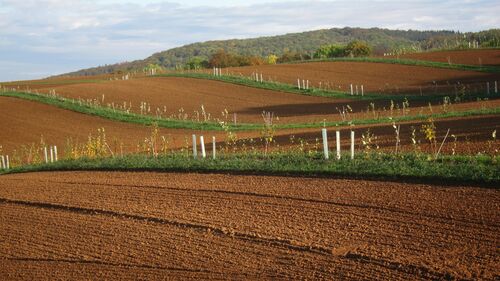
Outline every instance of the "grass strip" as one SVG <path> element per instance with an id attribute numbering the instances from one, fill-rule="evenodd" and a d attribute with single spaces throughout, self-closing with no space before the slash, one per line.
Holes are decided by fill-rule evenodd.
<path id="1" fill-rule="evenodd" d="M 146 171 L 173 172 L 213 172 L 297 176 L 319 176 L 349 178 L 394 180 L 398 181 L 441 182 L 488 184 L 494 187 L 498 188 L 500 181 L 500 165 L 497 158 L 483 155 L 469 156 L 444 156 L 436 160 L 429 160 L 429 156 L 424 154 L 393 154 L 381 153 L 359 154 L 353 161 L 345 154 L 341 160 L 323 160 L 321 153 L 312 154 L 288 152 L 284 153 L 271 153 L 266 156 L 262 154 L 237 154 L 221 155 L 217 160 L 207 159 L 195 159 L 185 154 L 172 154 L 160 156 L 156 158 L 145 155 L 130 155 L 113 158 L 66 160 L 48 164 L 32 165 L 16 167 L 8 171 L 2 171 L 3 174 L 28 172 L 47 171 Z"/>
<path id="2" fill-rule="evenodd" d="M 1 92 L 0 96 L 13 97 L 41 103 L 80 113 L 91 115 L 116 121 L 149 126 L 155 123 L 161 128 L 221 131 L 225 130 L 221 125 L 215 122 L 197 122 L 190 120 L 183 120 L 160 118 L 153 117 L 153 116 L 130 113 L 101 106 L 93 106 L 82 104 L 75 100 L 62 97 L 20 92 Z M 274 129 L 300 129 L 330 127 L 357 125 L 390 124 L 393 122 L 404 122 L 426 120 L 430 118 L 437 119 L 465 117 L 500 114 L 500 107 L 488 108 L 475 109 L 467 111 L 452 111 L 444 113 L 411 115 L 394 117 L 387 117 L 346 121 L 305 123 L 279 124 L 275 125 Z M 230 129 L 236 131 L 244 131 L 262 130 L 264 124 L 241 123 L 236 125 L 229 125 Z"/>

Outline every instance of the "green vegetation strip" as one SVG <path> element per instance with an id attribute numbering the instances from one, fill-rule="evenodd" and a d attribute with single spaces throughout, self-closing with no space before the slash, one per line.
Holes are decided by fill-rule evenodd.
<path id="1" fill-rule="evenodd" d="M 489 65 L 483 66 L 474 65 L 456 64 L 452 64 L 441 62 L 411 59 L 395 58 L 364 57 L 354 58 L 345 57 L 344 58 L 317 59 L 302 61 L 291 62 L 294 63 L 298 63 L 321 62 L 362 62 L 375 63 L 396 64 L 412 66 L 417 66 L 438 68 L 447 69 L 467 71 L 471 71 L 491 73 L 500 73 L 500 66 L 493 66 Z"/>
<path id="2" fill-rule="evenodd" d="M 38 102 L 76 112 L 100 117 L 115 121 L 130 123 L 149 126 L 155 123 L 162 128 L 199 130 L 218 131 L 223 131 L 224 129 L 221 125 L 215 122 L 197 122 L 190 120 L 182 120 L 159 118 L 153 116 L 130 113 L 106 107 L 86 105 L 75 100 L 54 96 L 20 92 L 1 92 L 0 96 L 13 97 Z M 404 116 L 354 120 L 349 121 L 281 124 L 275 125 L 274 128 L 278 130 L 283 129 L 301 129 L 356 125 L 390 124 L 393 122 L 404 122 L 426 120 L 430 118 L 436 119 L 449 118 L 466 117 L 486 115 L 495 115 L 500 114 L 500 107 L 495 108 L 487 108 L 475 109 L 467 111 L 452 111 L 444 113 L 432 114 L 423 114 Z M 245 131 L 260 130 L 263 128 L 263 124 L 240 123 L 236 125 L 228 124 L 230 129 L 236 131 L 247 130 Z"/>
<path id="3" fill-rule="evenodd" d="M 155 158 L 144 155 L 130 155 L 122 157 L 94 159 L 64 160 L 49 164 L 16 167 L 4 173 L 12 173 L 46 171 L 74 171 L 78 170 L 95 171 L 126 171 L 197 172 L 218 172 L 308 176 L 321 176 L 375 179 L 431 181 L 445 182 L 492 184 L 497 187 L 500 182 L 500 165 L 497 158 L 488 156 L 445 156 L 435 160 L 429 160 L 428 155 L 420 154 L 361 154 L 352 161 L 346 154 L 341 160 L 323 160 L 321 154 L 291 153 L 276 153 L 266 156 L 259 154 L 235 154 L 223 155 L 216 160 L 208 159 L 195 159 L 185 154 L 170 154 Z"/>
<path id="4" fill-rule="evenodd" d="M 180 72 L 174 73 L 156 75 L 153 77 L 175 77 L 197 79 L 211 80 L 260 89 L 310 96 L 345 99 L 355 100 L 376 101 L 378 100 L 399 102 L 406 101 L 412 102 L 417 101 L 428 101 L 426 102 L 441 101 L 448 95 L 436 93 L 431 95 L 412 94 L 398 95 L 391 95 L 375 93 L 365 93 L 364 96 L 358 95 L 351 95 L 345 92 L 325 90 L 315 88 L 311 88 L 307 90 L 303 89 L 299 89 L 293 85 L 279 82 L 259 82 L 247 77 L 230 75 L 215 76 L 211 74 L 203 73 L 189 73 Z M 492 98 L 492 95 L 485 94 L 468 94 L 462 97 L 468 100 L 475 99 Z"/>

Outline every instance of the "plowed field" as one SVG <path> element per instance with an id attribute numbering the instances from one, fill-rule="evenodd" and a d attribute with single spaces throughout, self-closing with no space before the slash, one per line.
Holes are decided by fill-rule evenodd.
<path id="1" fill-rule="evenodd" d="M 90 134 L 96 136 L 99 128 L 105 128 L 106 137 L 111 149 L 117 153 L 123 148 L 123 152 L 134 152 L 144 143 L 144 139 L 151 136 L 151 128 L 143 126 L 112 121 L 97 117 L 81 114 L 34 102 L 14 98 L 0 97 L 0 111 L 5 114 L 0 120 L 0 144 L 5 154 L 11 154 L 14 149 L 19 150 L 21 146 L 40 142 L 42 135 L 46 145 L 57 145 L 62 154 L 69 138 L 75 142 L 84 143 Z M 442 139 L 450 127 L 450 136 L 443 147 L 443 153 L 450 153 L 455 144 L 457 153 L 474 153 L 499 149 L 497 142 L 491 142 L 493 130 L 499 131 L 500 117 L 496 115 L 461 118 L 457 118 L 435 121 L 438 137 Z M 218 147 L 222 146 L 227 134 L 221 131 L 199 131 L 175 129 L 160 129 L 159 136 L 165 136 L 169 141 L 169 148 L 176 149 L 190 145 L 192 134 L 204 135 L 207 142 L 211 142 L 211 137 L 216 136 L 218 143 Z M 361 149 L 361 137 L 368 129 L 378 138 L 373 142 L 383 147 L 394 147 L 395 133 L 390 123 L 365 126 L 357 126 L 353 128 L 356 132 L 357 149 Z M 292 145 L 290 138 L 295 137 L 294 145 L 298 145 L 300 139 L 307 141 L 310 145 L 314 145 L 317 139 L 321 137 L 319 129 L 305 129 L 283 130 L 275 132 L 275 141 L 282 146 L 288 146 Z M 402 146 L 407 145 L 410 150 L 412 126 L 416 131 L 417 137 L 425 148 L 426 141 L 420 131 L 423 121 L 402 122 L 400 135 Z M 250 132 L 236 132 L 238 138 L 242 140 L 262 137 L 260 130 Z M 343 145 L 346 150 L 349 146 L 348 131 L 352 128 L 340 128 L 343 132 Z M 326 116 L 328 121 L 339 120 L 339 114 Z M 335 128 L 331 128 L 331 142 L 335 141 L 333 137 Z M 372 118 L 369 113 L 359 117 Z M 259 148 L 262 142 L 258 141 L 254 145 Z M 456 144 L 451 136 L 455 135 L 457 139 Z M 463 105 L 456 105 L 458 110 Z"/>
<path id="2" fill-rule="evenodd" d="M 170 279 L 280 279 L 375 280 L 498 279 L 500 258 L 498 252 L 500 225 L 499 217 L 500 194 L 497 190 L 472 187 L 332 179 L 223 175 L 85 172 L 36 173 L 0 176 L 0 280 L 102 279 L 159 280 Z"/>
<path id="3" fill-rule="evenodd" d="M 113 102 L 118 105 L 124 102 L 132 104 L 132 111 L 140 112 L 140 102 L 147 102 L 151 109 L 150 114 L 155 114 L 158 107 L 161 114 L 168 117 L 172 115 L 179 116 L 181 107 L 183 113 L 188 114 L 190 120 L 198 116 L 203 119 L 201 106 L 203 105 L 206 114 L 210 114 L 212 118 L 222 118 L 221 114 L 225 109 L 231 113 L 230 120 L 233 118 L 232 113 L 237 112 L 237 121 L 244 122 L 262 122 L 261 112 L 268 108 L 276 108 L 275 112 L 278 116 L 287 117 L 294 116 L 293 112 L 286 109 L 301 108 L 307 108 L 310 113 L 322 112 L 314 108 L 324 108 L 332 105 L 332 99 L 291 94 L 247 87 L 221 82 L 207 80 L 167 77 L 161 78 L 143 78 L 126 81 L 114 81 L 102 83 L 90 83 L 61 86 L 55 88 L 58 93 L 66 97 L 101 100 L 104 94 L 104 105 Z"/>
<path id="4" fill-rule="evenodd" d="M 409 54 L 398 56 L 404 58 L 421 60 L 441 62 L 455 64 L 478 65 L 500 65 L 500 50 L 496 49 L 497 50 L 477 50 L 455 51 L 444 51 L 421 53 Z"/>
<path id="5" fill-rule="evenodd" d="M 167 77 L 161 78 L 140 78 L 127 81 L 112 81 L 97 83 L 84 83 L 42 88 L 38 90 L 47 92 L 51 89 L 55 89 L 57 93 L 63 96 L 73 98 L 81 98 L 85 100 L 95 100 L 103 105 L 114 103 L 117 107 L 125 102 L 127 106 L 132 105 L 131 111 L 141 113 L 141 102 L 147 102 L 146 114 L 178 118 L 187 114 L 187 119 L 194 120 L 204 120 L 201 107 L 203 105 L 207 117 L 225 119 L 221 113 L 225 110 L 229 111 L 228 121 L 232 122 L 234 117 L 233 113 L 236 113 L 237 122 L 263 123 L 262 111 L 272 112 L 280 118 L 280 123 L 295 123 L 329 121 L 340 120 L 339 110 L 349 107 L 356 113 L 368 110 L 372 101 L 361 100 L 315 97 L 264 90 L 207 80 Z M 491 99 L 480 104 L 473 102 L 453 105 L 449 110 L 470 110 L 480 106 L 495 107 L 500 104 L 500 95 L 492 94 Z M 416 114 L 422 111 L 428 111 L 428 100 L 410 101 L 411 110 L 410 114 Z M 389 114 L 390 98 L 385 101 L 374 101 L 377 110 L 384 108 L 388 111 L 380 114 L 384 116 Z M 352 118 L 370 118 L 370 115 L 358 114 Z M 443 101 L 434 101 L 435 111 L 439 112 L 438 104 Z M 400 101 L 397 107 L 403 107 Z"/>
<path id="6" fill-rule="evenodd" d="M 444 69 L 430 67 L 410 66 L 394 64 L 355 62 L 315 62 L 311 63 L 285 64 L 231 68 L 223 70 L 235 75 L 241 74 L 250 77 L 254 72 L 262 73 L 265 80 L 277 81 L 297 85 L 297 79 L 310 79 L 310 87 L 320 87 L 325 88 L 349 92 L 349 84 L 359 85 L 358 92 L 362 91 L 359 86 L 364 85 L 364 91 L 390 94 L 417 93 L 421 90 L 425 94 L 433 93 L 434 91 L 449 92 L 454 89 L 452 85 L 458 82 L 462 84 L 474 84 L 486 81 L 500 80 L 500 75 L 467 71 Z M 480 84 L 473 87 L 481 87 Z"/>
<path id="7" fill-rule="evenodd" d="M 0 144 L 5 152 L 9 153 L 14 149 L 19 149 L 21 145 L 28 145 L 32 143 L 40 143 L 42 135 L 46 145 L 57 145 L 61 153 L 69 138 L 80 143 L 85 142 L 90 134 L 96 137 L 98 129 L 104 128 L 108 142 L 115 149 L 113 144 L 123 142 L 124 152 L 135 151 L 138 145 L 151 135 L 151 128 L 144 126 L 113 121 L 93 116 L 82 114 L 35 102 L 9 97 L 0 97 L 0 111 L 3 115 L 0 119 Z M 160 129 L 160 134 L 169 137 L 171 147 L 179 147 L 185 144 L 184 137 L 190 137 L 193 132 L 199 135 L 200 131 Z M 210 134 L 219 137 L 223 134 L 215 132 Z"/>

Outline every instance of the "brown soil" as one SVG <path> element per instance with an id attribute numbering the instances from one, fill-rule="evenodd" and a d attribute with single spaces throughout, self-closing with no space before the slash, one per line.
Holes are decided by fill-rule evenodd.
<path id="1" fill-rule="evenodd" d="M 233 113 L 237 113 L 237 122 L 245 122 L 262 123 L 262 111 L 272 112 L 280 118 L 280 124 L 309 122 L 332 121 L 340 120 L 339 110 L 349 107 L 356 113 L 352 118 L 370 118 L 368 114 L 359 112 L 368 110 L 371 101 L 361 100 L 337 99 L 307 96 L 258 89 L 219 82 L 196 79 L 176 78 L 140 78 L 127 81 L 111 81 L 100 83 L 84 83 L 42 88 L 37 89 L 45 93 L 54 88 L 57 93 L 63 96 L 78 99 L 91 100 L 105 106 L 113 103 L 117 109 L 125 103 L 127 108 L 131 105 L 131 111 L 141 113 L 140 103 L 146 102 L 149 115 L 158 115 L 177 118 L 186 114 L 189 120 L 204 120 L 202 113 L 201 105 L 204 105 L 206 116 L 213 120 L 217 118 L 233 122 Z M 480 107 L 496 107 L 500 102 L 493 93 L 491 100 L 478 103 L 471 102 L 454 105 L 447 110 L 466 110 Z M 410 114 L 416 114 L 422 111 L 428 111 L 428 102 L 423 99 L 419 101 L 412 101 L 410 105 L 412 109 Z M 386 109 L 388 111 L 379 113 L 382 116 L 389 115 L 390 101 L 375 101 L 376 110 Z M 435 112 L 439 112 L 438 104 L 443 102 L 433 102 Z M 227 109 L 230 114 L 226 119 L 221 113 Z M 401 102 L 394 107 L 403 107 Z"/>
<path id="2" fill-rule="evenodd" d="M 455 64 L 478 65 L 500 65 L 500 52 L 499 48 L 494 50 L 474 50 L 452 51 L 443 51 L 422 53 L 406 54 L 398 57 L 404 58 L 421 60 L 441 62 Z"/>
<path id="3" fill-rule="evenodd" d="M 482 85 L 475 85 L 480 82 L 500 80 L 500 75 L 467 71 L 443 69 L 429 67 L 409 66 L 395 64 L 352 62 L 315 62 L 309 63 L 251 66 L 247 67 L 230 68 L 223 70 L 235 75 L 251 76 L 255 72 L 262 73 L 264 79 L 297 85 L 297 79 L 309 79 L 311 87 L 320 87 L 348 92 L 350 84 L 359 85 L 358 92 L 362 91 L 359 86 L 364 85 L 365 92 L 374 92 L 390 94 L 398 94 L 410 92 L 417 93 L 422 89 L 423 94 L 434 93 L 436 84 L 438 92 L 453 92 L 454 86 L 449 86 L 459 82 L 463 84 L 474 84 L 476 88 Z"/>
<path id="4" fill-rule="evenodd" d="M 125 81 L 115 81 L 103 83 L 94 83 L 60 86 L 55 88 L 58 94 L 71 98 L 94 99 L 101 103 L 108 104 L 113 102 L 117 105 L 132 104 L 132 111 L 140 113 L 140 106 L 142 102 L 147 102 L 152 111 L 148 113 L 155 115 L 158 108 L 161 115 L 168 117 L 172 115 L 178 117 L 180 109 L 191 118 L 203 120 L 201 106 L 203 105 L 206 113 L 211 115 L 212 119 L 217 118 L 224 119 L 221 114 L 225 110 L 230 111 L 229 121 L 233 119 L 232 113 L 236 111 L 238 122 L 262 122 L 261 112 L 267 108 L 276 108 L 275 114 L 282 117 L 294 116 L 294 112 L 287 112 L 287 107 L 308 108 L 308 112 L 314 115 L 316 107 L 324 108 L 332 104 L 332 99 L 276 92 L 209 80 L 164 77 L 162 78 L 144 78 Z M 104 102 L 101 101 L 104 94 Z"/>
<path id="5" fill-rule="evenodd" d="M 105 119 L 84 114 L 77 113 L 52 106 L 10 97 L 0 97 L 0 111 L 3 115 L 0 119 L 0 143 L 2 150 L 8 153 L 15 149 L 19 149 L 21 145 L 28 145 L 32 143 L 40 143 L 42 135 L 46 145 L 57 145 L 62 153 L 68 138 L 72 138 L 74 142 L 84 143 L 90 134 L 96 137 L 98 129 L 104 128 L 108 141 L 114 150 L 115 139 L 124 144 L 124 152 L 131 152 L 136 150 L 138 144 L 142 144 L 145 138 L 151 136 L 151 128 L 144 126 L 112 121 Z M 192 133 L 198 134 L 202 131 L 160 129 L 160 134 L 170 138 L 172 147 L 180 147 L 184 145 L 184 137 L 190 137 Z M 209 135 L 215 135 L 219 139 L 224 138 L 222 133 L 216 132 Z"/>
<path id="6" fill-rule="evenodd" d="M 65 85 L 78 84 L 87 83 L 95 81 L 105 82 L 107 81 L 114 80 L 117 75 L 113 75 L 109 74 L 110 75 L 86 76 L 62 77 L 54 77 L 42 79 L 34 80 L 11 81 L 9 82 L 0 82 L 0 86 L 4 88 L 11 89 L 25 90 L 29 89 L 33 90 L 40 89 L 51 89 L 58 86 Z"/>
<path id="7" fill-rule="evenodd" d="M 447 186 L 351 180 L 249 176 L 182 174 L 83 172 L 37 173 L 0 176 L 0 280 L 120 279 L 140 280 L 189 279 L 255 279 L 398 280 L 421 280 L 466 279 L 492 280 L 498 277 L 500 259 L 497 248 L 500 241 L 499 212 L 500 198 L 498 190 L 459 186 Z"/>
<path id="8" fill-rule="evenodd" d="M 1 97 L 0 102 L 0 111 L 6 113 L 0 121 L 0 143 L 3 153 L 11 155 L 15 149 L 19 152 L 22 145 L 39 144 L 42 136 L 47 145 L 57 145 L 61 154 L 65 150 L 66 142 L 70 138 L 77 143 L 84 143 L 90 134 L 97 136 L 97 129 L 104 128 L 106 133 L 107 140 L 113 151 L 118 154 L 121 150 L 119 142 L 123 142 L 123 152 L 138 152 L 138 145 L 144 144 L 144 139 L 151 136 L 151 128 L 143 126 L 112 121 L 97 117 L 77 113 L 51 106 L 13 98 Z M 499 132 L 500 116 L 482 116 L 441 120 L 435 122 L 437 128 L 438 138 L 444 137 L 447 129 L 451 129 L 449 138 L 443 148 L 443 153 L 450 153 L 455 143 L 451 135 L 457 136 L 457 145 L 456 152 L 473 153 L 498 150 L 498 144 L 487 142 L 492 140 L 492 133 L 495 129 Z M 218 144 L 221 148 L 226 137 L 226 132 L 201 131 L 170 129 L 161 129 L 159 133 L 169 139 L 169 148 L 176 149 L 190 145 L 192 134 L 205 135 L 206 141 L 210 142 L 212 136 L 216 136 Z M 383 148 L 394 146 L 395 135 L 394 130 L 390 124 L 362 126 L 355 126 L 357 149 L 361 149 L 361 137 L 369 127 L 371 131 L 378 139 L 374 142 Z M 295 129 L 277 131 L 274 138 L 277 144 L 286 147 L 292 145 L 291 136 L 295 138 L 294 145 L 298 145 L 300 139 L 308 142 L 312 147 L 320 136 L 320 129 Z M 410 146 L 412 125 L 416 130 L 417 138 L 421 141 L 425 150 L 426 142 L 420 130 L 422 121 L 404 122 L 401 126 L 401 144 L 409 149 L 414 149 Z M 247 141 L 251 138 L 258 138 L 262 136 L 260 131 L 252 132 L 236 132 L 241 146 L 244 142 L 249 149 L 253 146 L 260 148 L 262 143 L 258 141 L 252 144 Z M 349 149 L 348 136 L 349 126 L 342 129 L 343 143 L 343 149 Z M 327 121 L 340 120 L 339 115 L 328 115 Z M 358 116 L 364 118 L 373 118 L 372 113 L 365 113 Z M 333 128 L 330 128 L 330 141 L 334 144 Z M 460 104 L 453 110 L 463 110 L 459 106 L 465 106 L 469 104 Z"/>

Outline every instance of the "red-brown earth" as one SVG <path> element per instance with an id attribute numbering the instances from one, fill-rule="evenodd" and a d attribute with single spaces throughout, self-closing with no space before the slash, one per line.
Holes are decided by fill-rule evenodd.
<path id="1" fill-rule="evenodd" d="M 500 275 L 498 247 L 500 241 L 499 214 L 500 198 L 498 190 L 474 187 L 317 178 L 262 176 L 242 176 L 214 174 L 129 173 L 109 172 L 48 172 L 0 176 L 0 280 L 120 279 L 134 280 L 195 279 L 247 279 L 403 280 L 439 280 L 458 279 L 495 280 Z"/>
<path id="2" fill-rule="evenodd" d="M 401 55 L 398 57 L 404 58 L 421 60 L 441 62 L 453 64 L 480 65 L 500 65 L 500 49 L 484 49 L 477 50 L 473 49 L 471 50 L 443 51 L 429 52 L 417 53 Z"/>

